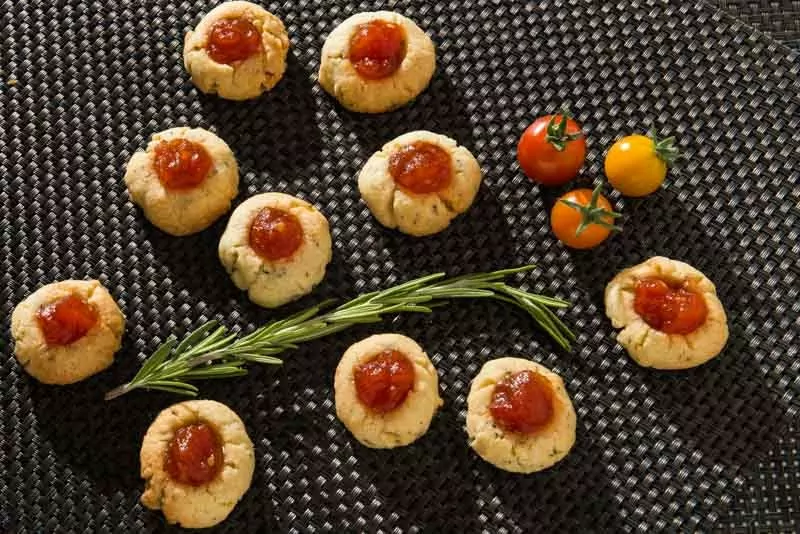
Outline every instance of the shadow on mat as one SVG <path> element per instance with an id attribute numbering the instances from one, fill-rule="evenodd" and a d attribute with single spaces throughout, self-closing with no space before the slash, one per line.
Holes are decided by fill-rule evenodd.
<path id="1" fill-rule="evenodd" d="M 703 223 L 700 215 L 689 205 L 682 203 L 671 190 L 663 189 L 644 199 L 627 199 L 622 224 L 637 232 L 625 230 L 619 235 L 612 237 L 601 269 L 592 253 L 573 252 L 572 261 L 577 265 L 574 273 L 599 309 L 604 310 L 603 288 L 618 271 L 657 255 L 665 256 L 691 264 L 706 274 L 716 286 L 718 295 L 727 313 L 730 333 L 727 345 L 721 355 L 701 367 L 684 371 L 666 372 L 631 366 L 636 382 L 644 383 L 656 401 L 653 409 L 668 416 L 669 422 L 678 428 L 676 434 L 702 453 L 708 461 L 721 463 L 737 471 L 770 449 L 777 435 L 788 426 L 787 407 L 770 390 L 749 345 L 745 332 L 745 324 L 759 302 L 746 277 L 739 275 L 746 270 L 735 234 L 717 235 L 714 228 Z M 605 326 L 610 334 L 612 330 L 606 319 Z"/>
<path id="2" fill-rule="evenodd" d="M 51 446 L 56 456 L 50 461 L 76 472 L 76 477 L 81 480 L 85 477 L 91 480 L 94 492 L 108 496 L 112 496 L 121 491 L 127 492 L 140 490 L 143 486 L 139 473 L 139 451 L 144 433 L 160 409 L 169 405 L 168 396 L 159 394 L 132 394 L 124 399 L 107 402 L 103 400 L 104 393 L 119 383 L 108 377 L 96 376 L 81 383 L 69 386 L 57 387 L 35 384 L 30 389 L 40 439 Z"/>
<path id="3" fill-rule="evenodd" d="M 379 150 L 383 145 L 396 137 L 411 131 L 426 130 L 453 138 L 460 145 L 464 146 L 474 152 L 474 135 L 462 93 L 444 72 L 437 72 L 428 88 L 418 98 L 407 105 L 391 112 L 379 114 L 363 114 L 347 111 L 337 104 L 339 117 L 347 131 L 351 131 L 356 135 L 369 155 Z"/>
<path id="4" fill-rule="evenodd" d="M 381 227 L 376 221 L 375 226 L 380 235 L 376 240 L 376 247 L 386 250 L 396 272 L 401 273 L 404 280 L 440 271 L 453 275 L 507 268 L 514 255 L 515 245 L 500 203 L 492 190 L 484 185 L 480 190 L 472 207 L 466 212 L 452 220 L 449 227 L 440 233 L 422 238 L 405 235 L 396 230 L 391 230 Z"/>
<path id="5" fill-rule="evenodd" d="M 241 179 L 239 201 L 247 196 L 248 186 L 257 191 L 284 190 L 276 185 L 281 181 L 289 182 L 306 172 L 319 157 L 324 147 L 318 119 L 314 85 L 310 74 L 299 61 L 294 50 L 290 48 L 287 60 L 287 70 L 282 80 L 270 91 L 253 100 L 242 102 L 233 102 L 213 96 L 201 96 L 200 100 L 206 120 L 213 125 L 219 136 L 229 144 L 239 162 Z"/>
<path id="6" fill-rule="evenodd" d="M 548 469 L 527 476 L 503 472 L 475 457 L 479 477 L 483 478 L 488 495 L 500 502 L 489 501 L 489 509 L 496 514 L 504 514 L 508 523 L 524 532 L 624 532 L 623 521 L 618 512 L 620 507 L 615 498 L 616 493 L 604 471 L 605 464 L 602 447 L 592 441 L 590 436 L 579 420 L 575 444 L 569 455 L 565 459 Z M 489 512 L 490 524 L 497 519 Z"/>

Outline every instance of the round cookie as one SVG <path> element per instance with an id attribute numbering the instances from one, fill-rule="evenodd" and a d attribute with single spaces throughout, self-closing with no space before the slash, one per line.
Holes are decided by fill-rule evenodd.
<path id="1" fill-rule="evenodd" d="M 307 294 L 324 278 L 326 267 L 332 256 L 332 245 L 328 222 L 324 215 L 308 202 L 286 194 L 273 192 L 254 195 L 235 209 L 221 238 L 218 249 L 220 260 L 238 288 L 248 291 L 248 296 L 255 304 L 270 308 L 277 307 Z M 302 228 L 302 242 L 299 247 L 290 257 L 273 261 L 264 258 L 253 249 L 250 242 L 250 230 L 254 219 L 265 208 L 281 210 L 294 215 Z"/>
<path id="2" fill-rule="evenodd" d="M 131 200 L 142 208 L 145 216 L 150 222 L 162 230 L 174 236 L 184 236 L 204 230 L 230 209 L 232 199 L 237 195 L 239 179 L 238 165 L 231 150 L 224 141 L 209 131 L 199 128 L 177 127 L 153 135 L 145 151 L 136 152 L 129 161 L 124 178 Z M 155 168 L 155 149 L 162 143 L 177 140 L 185 140 L 202 146 L 210 158 L 211 166 L 204 180 L 194 187 L 178 189 L 164 186 Z"/>
<path id="3" fill-rule="evenodd" d="M 716 292 L 715 286 L 702 272 L 683 262 L 663 257 L 653 257 L 640 264 L 623 270 L 610 281 L 605 290 L 605 300 L 606 314 L 612 322 L 613 328 L 621 329 L 616 338 L 635 361 L 642 366 L 665 370 L 681 370 L 701 365 L 719 354 L 725 346 L 729 335 L 726 314 Z M 707 315 L 704 323 L 697 329 L 687 334 L 669 334 L 653 328 L 638 315 L 634 309 L 635 289 L 638 280 L 652 277 L 659 278 L 677 285 L 688 284 L 703 297 L 707 310 Z"/>
<path id="4" fill-rule="evenodd" d="M 286 58 L 289 46 L 288 35 L 282 21 L 277 17 L 256 4 L 243 1 L 230 1 L 221 4 L 207 13 L 193 31 L 189 31 L 185 36 L 183 55 L 185 68 L 191 76 L 193 82 L 203 93 L 215 93 L 223 98 L 233 100 L 245 100 L 257 97 L 265 91 L 272 89 L 282 77 L 286 68 Z M 212 59 L 207 50 L 209 35 L 215 23 L 225 19 L 243 19 L 252 24 L 259 33 L 261 49 L 249 57 L 228 64 L 218 62 Z"/>
<path id="5" fill-rule="evenodd" d="M 468 406 L 466 428 L 471 446 L 480 457 L 503 470 L 520 473 L 530 473 L 546 469 L 566 457 L 575 442 L 576 428 L 576 415 L 570 398 L 560 377 L 542 365 L 522 358 L 504 357 L 487 362 L 473 380 L 467 400 Z M 548 380 L 553 390 L 553 416 L 548 426 L 532 434 L 524 434 L 506 431 L 495 423 L 489 408 L 495 385 L 511 373 L 516 373 L 527 370 L 534 371 Z"/>
<path id="6" fill-rule="evenodd" d="M 330 33 L 322 48 L 319 81 L 324 90 L 333 96 L 346 108 L 354 112 L 380 113 L 403 106 L 415 98 L 428 86 L 436 67 L 435 48 L 431 39 L 411 20 L 397 13 L 385 11 L 359 13 L 345 20 Z M 351 39 L 359 26 L 374 21 L 382 21 L 397 24 L 405 33 L 405 54 L 396 71 L 387 77 L 379 79 L 369 79 L 362 77 L 350 61 L 350 47 Z"/>
<path id="7" fill-rule="evenodd" d="M 168 523 L 177 523 L 186 528 L 206 528 L 217 524 L 227 517 L 250 486 L 255 466 L 253 445 L 240 418 L 229 408 L 223 404 L 209 400 L 192 400 L 173 405 L 159 413 L 145 434 L 140 452 L 141 476 L 145 481 L 145 490 L 141 497 L 142 504 L 151 509 L 161 509 Z M 208 483 L 196 486 L 175 481 L 170 475 L 167 460 L 170 443 L 179 428 L 203 422 L 212 428 L 221 446 L 224 464 L 214 478 Z"/>
<path id="8" fill-rule="evenodd" d="M 359 174 L 358 185 L 361 196 L 372 213 L 382 225 L 413 236 L 424 236 L 438 233 L 447 227 L 452 219 L 464 212 L 471 206 L 479 189 L 481 181 L 481 170 L 478 162 L 468 149 L 458 145 L 456 141 L 446 136 L 426 131 L 414 131 L 402 135 L 385 144 L 382 149 L 371 156 Z M 390 159 L 395 152 L 415 143 L 430 143 L 446 151 L 450 156 L 452 172 L 450 183 L 440 191 L 420 194 L 412 192 L 397 184 L 390 172 Z"/>
<path id="9" fill-rule="evenodd" d="M 408 445 L 423 435 L 428 429 L 435 412 L 443 404 L 438 392 L 438 376 L 428 356 L 414 340 L 400 334 L 379 334 L 367 338 L 350 346 L 342 357 L 335 372 L 334 387 L 337 416 L 358 441 L 370 448 L 391 448 Z M 355 383 L 354 372 L 356 367 L 369 361 L 385 350 L 393 350 L 403 353 L 413 363 L 414 373 L 413 387 L 403 402 L 396 409 L 383 413 L 376 413 L 362 403 L 359 399 Z"/>
<path id="10" fill-rule="evenodd" d="M 11 317 L 11 332 L 15 345 L 15 356 L 27 373 L 45 384 L 70 384 L 84 379 L 105 369 L 113 363 L 114 355 L 120 348 L 125 322 L 125 318 L 109 292 L 96 280 L 83 281 L 67 280 L 46 285 L 35 291 L 16 306 Z M 49 344 L 36 316 L 40 310 L 67 297 L 76 297 L 89 306 L 97 316 L 94 324 L 78 339 L 68 344 Z"/>

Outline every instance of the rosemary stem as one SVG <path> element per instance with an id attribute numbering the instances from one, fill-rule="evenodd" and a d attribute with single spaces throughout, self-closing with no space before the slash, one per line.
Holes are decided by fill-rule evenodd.
<path id="1" fill-rule="evenodd" d="M 332 301 L 326 301 L 284 319 L 272 322 L 244 336 L 240 336 L 211 320 L 189 334 L 179 343 L 172 335 L 148 358 L 131 381 L 108 392 L 105 400 L 117 398 L 137 389 L 154 389 L 179 394 L 194 396 L 198 390 L 191 382 L 202 379 L 227 378 L 246 374 L 245 366 L 250 363 L 281 364 L 281 360 L 275 356 L 300 344 L 334 334 L 356 325 L 381 321 L 388 314 L 411 312 L 426 313 L 455 299 L 492 299 L 510 304 L 526 312 L 558 345 L 567 350 L 575 336 L 551 309 L 569 306 L 564 300 L 532 293 L 509 286 L 502 280 L 508 276 L 532 270 L 533 265 L 515 268 L 444 279 L 444 273 L 437 273 L 411 280 L 384 290 L 363 294 L 332 309 Z"/>

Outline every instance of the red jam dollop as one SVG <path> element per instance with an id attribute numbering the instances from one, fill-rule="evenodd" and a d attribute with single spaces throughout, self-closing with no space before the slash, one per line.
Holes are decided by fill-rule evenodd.
<path id="1" fill-rule="evenodd" d="M 190 189 L 199 185 L 204 181 L 212 167 L 212 159 L 204 147 L 200 144 L 184 139 L 175 139 L 168 141 L 163 141 L 157 145 L 154 151 L 154 166 L 159 179 L 167 189 Z"/>
<path id="2" fill-rule="evenodd" d="M 250 246 L 255 250 L 258 255 L 270 261 L 285 259 L 291 257 L 303 242 L 303 229 L 296 216 L 289 212 L 280 209 L 267 207 L 262 209 L 252 221 L 249 233 Z"/>
<path id="3" fill-rule="evenodd" d="M 702 296 L 685 285 L 679 286 L 672 285 L 659 278 L 646 278 L 638 281 L 635 288 L 634 307 L 637 314 L 650 326 L 667 334 L 688 334 L 696 330 L 705 322 L 708 311 L 705 301 Z"/>
<path id="4" fill-rule="evenodd" d="M 217 435 L 212 427 L 204 423 L 198 423 L 178 428 L 168 446 L 165 467 L 170 477 L 176 482 L 193 486 L 198 486 L 206 484 L 212 481 L 220 471 L 223 465 L 223 451 Z"/>
<path id="5" fill-rule="evenodd" d="M 88 303 L 75 295 L 70 295 L 39 308 L 36 316 L 40 328 L 48 345 L 57 346 L 68 345 L 84 337 L 97 322 L 99 313 Z"/>
<path id="6" fill-rule="evenodd" d="M 552 421 L 554 410 L 554 404 L 552 387 L 548 379 L 535 371 L 526 370 L 508 375 L 495 385 L 489 409 L 495 423 L 506 431 L 528 434 L 533 433 L 547 426 Z"/>
<path id="7" fill-rule="evenodd" d="M 217 63 L 229 64 L 246 59 L 261 51 L 261 36 L 258 28 L 249 21 L 242 18 L 229 18 L 219 20 L 213 24 L 209 32 L 206 48 L 209 57 Z"/>
<path id="8" fill-rule="evenodd" d="M 415 378 L 415 371 L 412 363 L 406 355 L 396 350 L 385 350 L 366 362 L 357 366 L 354 371 L 355 384 L 357 395 L 360 401 L 374 412 L 385 413 L 393 410 L 402 404 L 413 387 Z"/>
<path id="9" fill-rule="evenodd" d="M 361 77 L 370 80 L 376 80 L 388 77 L 398 70 L 405 56 L 406 47 L 405 34 L 403 28 L 396 24 L 380 20 L 376 20 L 359 25 L 351 38 L 349 46 L 349 60 Z"/>
<path id="10" fill-rule="evenodd" d="M 435 144 L 426 142 L 416 142 L 402 147 L 391 155 L 389 161 L 389 170 L 390 174 L 397 184 L 413 193 L 420 194 L 434 193 L 442 190 L 449 186 L 452 178 L 452 167 L 450 154 L 442 148 Z"/>

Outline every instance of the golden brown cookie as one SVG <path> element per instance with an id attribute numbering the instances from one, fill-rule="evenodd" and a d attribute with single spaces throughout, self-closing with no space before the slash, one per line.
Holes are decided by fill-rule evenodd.
<path id="1" fill-rule="evenodd" d="M 679 370 L 701 365 L 719 354 L 726 344 L 728 337 L 727 318 L 722 304 L 717 296 L 714 284 L 701 272 L 686 263 L 663 257 L 653 257 L 643 263 L 621 271 L 608 284 L 605 291 L 606 314 L 611 320 L 614 328 L 622 329 L 616 337 L 636 362 L 643 366 L 667 370 Z M 635 310 L 636 286 L 641 279 L 662 279 L 674 287 L 686 287 L 702 297 L 707 310 L 705 321 L 695 330 L 688 333 L 666 333 L 648 324 Z"/>
<path id="2" fill-rule="evenodd" d="M 367 338 L 349 347 L 337 366 L 334 383 L 336 411 L 338 417 L 358 441 L 370 448 L 390 448 L 408 445 L 423 435 L 427 430 L 435 413 L 442 403 L 438 393 L 438 375 L 430 360 L 423 350 L 414 340 L 400 334 L 379 334 Z M 355 377 L 356 368 L 371 361 L 386 351 L 396 351 L 405 356 L 413 370 L 413 386 L 398 406 L 388 411 L 374 411 L 360 400 Z"/>
<path id="3" fill-rule="evenodd" d="M 362 197 L 372 213 L 382 225 L 415 236 L 424 236 L 437 233 L 445 229 L 453 218 L 467 210 L 474 200 L 481 184 L 481 170 L 479 164 L 470 151 L 449 137 L 426 131 L 413 131 L 400 136 L 385 144 L 380 151 L 372 155 L 359 174 L 358 185 Z M 449 160 L 449 182 L 440 189 L 431 191 L 432 187 L 416 192 L 398 182 L 392 170 L 401 168 L 400 163 L 392 164 L 400 153 L 422 146 L 426 147 L 432 146 L 441 150 Z M 426 172 L 424 168 L 410 171 Z"/>
<path id="4" fill-rule="evenodd" d="M 540 364 L 521 358 L 504 357 L 487 362 L 472 382 L 468 397 L 467 428 L 471 448 L 486 461 L 504 470 L 520 473 L 530 473 L 546 469 L 566 457 L 575 442 L 576 428 L 576 415 L 570 398 L 564 387 L 562 379 L 556 374 Z M 548 425 L 532 433 L 510 431 L 497 424 L 490 410 L 496 385 L 512 374 L 530 370 L 548 381 L 552 391 L 552 417 Z"/>
<path id="5" fill-rule="evenodd" d="M 27 297 L 15 307 L 11 319 L 11 331 L 15 346 L 15 356 L 26 371 L 39 381 L 48 384 L 69 384 L 82 380 L 103 370 L 113 363 L 114 355 L 120 347 L 125 321 L 123 314 L 110 294 L 97 280 L 82 281 L 68 280 L 43 286 Z"/>
<path id="6" fill-rule="evenodd" d="M 174 236 L 184 236 L 204 230 L 230 209 L 231 202 L 238 192 L 239 175 L 237 163 L 231 150 L 224 141 L 209 131 L 199 128 L 176 127 L 153 135 L 145 151 L 136 152 L 129 161 L 124 179 L 133 202 L 141 207 L 146 218 L 157 227 Z M 178 141 L 186 141 L 202 148 L 209 162 L 208 170 L 201 182 L 193 186 L 176 188 L 163 181 L 156 166 L 160 147 Z"/>
<path id="7" fill-rule="evenodd" d="M 218 94 L 220 97 L 232 100 L 243 100 L 255 98 L 274 87 L 282 77 L 286 68 L 286 58 L 289 45 L 289 39 L 283 23 L 279 18 L 257 5 L 247 1 L 231 1 L 220 4 L 205 15 L 195 29 L 186 33 L 183 53 L 185 68 L 191 76 L 193 82 L 202 92 Z M 241 20 L 257 36 L 256 40 L 257 50 L 244 59 L 230 61 L 226 58 L 220 58 L 209 52 L 209 36 L 215 29 L 215 24 L 230 20 Z"/>
<path id="8" fill-rule="evenodd" d="M 271 308 L 279 306 L 307 294 L 324 278 L 326 267 L 332 257 L 330 229 L 326 217 L 312 205 L 298 198 L 282 193 L 263 193 L 249 198 L 235 209 L 221 238 L 218 249 L 220 259 L 236 286 L 248 292 L 248 297 L 258 305 Z M 281 231 L 292 225 L 301 233 L 296 247 L 290 254 L 277 257 L 269 257 L 254 248 L 253 229 L 259 215 L 272 211 L 285 218 L 287 213 L 290 220 L 273 223 L 266 229 L 272 232 L 271 237 L 279 238 Z"/>
<path id="9" fill-rule="evenodd" d="M 322 49 L 319 81 L 324 90 L 333 96 L 346 108 L 352 111 L 370 113 L 380 113 L 403 106 L 418 96 L 428 85 L 434 73 L 436 64 L 434 42 L 413 21 L 397 13 L 386 11 L 359 13 L 347 19 L 334 29 L 325 41 Z M 351 50 L 354 35 L 363 27 L 374 22 L 394 24 L 403 36 L 402 57 L 391 74 L 376 79 L 364 77 L 354 66 Z"/>
<path id="10" fill-rule="evenodd" d="M 162 411 L 147 430 L 140 452 L 141 475 L 145 482 L 145 489 L 140 501 L 150 509 L 161 509 L 168 523 L 177 523 L 186 528 L 205 528 L 218 524 L 227 517 L 250 486 L 255 465 L 253 445 L 240 418 L 227 406 L 211 400 L 193 400 L 176 404 Z"/>

